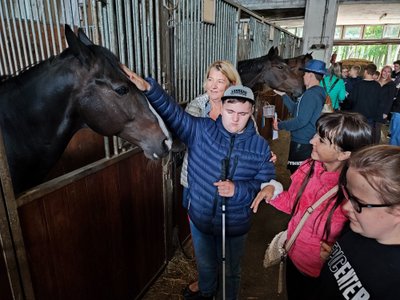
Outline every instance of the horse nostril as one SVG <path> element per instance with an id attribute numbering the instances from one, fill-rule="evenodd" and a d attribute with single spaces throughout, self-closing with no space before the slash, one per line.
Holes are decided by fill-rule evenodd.
<path id="1" fill-rule="evenodd" d="M 163 147 L 166 147 L 168 152 L 170 150 L 171 150 L 173 143 L 173 141 L 169 138 L 167 138 L 163 140 Z"/>
<path id="2" fill-rule="evenodd" d="M 166 138 L 166 139 L 163 140 L 162 144 L 162 148 L 163 152 L 168 152 L 171 148 L 171 142 L 170 140 Z"/>

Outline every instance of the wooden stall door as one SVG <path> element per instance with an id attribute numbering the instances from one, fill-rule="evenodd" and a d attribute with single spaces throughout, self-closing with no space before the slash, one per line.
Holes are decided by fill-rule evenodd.
<path id="1" fill-rule="evenodd" d="M 75 182 L 19 208 L 19 213 L 36 299 L 45 300 L 84 300 L 135 299 L 165 265 L 164 214 L 161 162 L 153 162 L 146 159 L 142 153 L 137 153 L 96 173 Z"/>
<path id="2" fill-rule="evenodd" d="M 0 299 L 3 300 L 11 300 L 13 299 L 10 285 L 5 262 L 3 254 L 0 258 Z M 3 252 L 3 249 L 0 243 L 0 251 L 1 255 Z"/>

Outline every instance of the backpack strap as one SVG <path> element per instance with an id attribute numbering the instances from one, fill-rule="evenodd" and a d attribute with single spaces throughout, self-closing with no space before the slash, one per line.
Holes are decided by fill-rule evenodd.
<path id="1" fill-rule="evenodd" d="M 339 78 L 337 78 L 334 82 L 332 86 L 330 87 L 329 92 L 331 92 L 334 87 L 339 80 Z"/>
<path id="2" fill-rule="evenodd" d="M 326 88 L 325 78 L 322 79 L 322 84 L 324 89 L 327 94 L 328 94 L 327 87 Z"/>
<path id="3" fill-rule="evenodd" d="M 327 94 L 329 94 L 332 90 L 336 84 L 339 80 L 339 78 L 336 78 L 336 79 L 330 88 L 328 92 L 326 84 L 325 79 L 325 78 L 322 79 L 322 84 L 324 89 Z"/>

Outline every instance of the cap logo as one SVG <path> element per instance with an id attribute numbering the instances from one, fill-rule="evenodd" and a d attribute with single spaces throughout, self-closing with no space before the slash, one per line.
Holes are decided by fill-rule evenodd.
<path id="1" fill-rule="evenodd" d="M 250 88 L 241 85 L 237 85 L 235 86 L 230 86 L 225 92 L 223 97 L 221 97 L 222 100 L 231 99 L 239 99 L 249 101 L 253 103 L 255 102 L 254 99 L 254 95 Z"/>
<path id="2" fill-rule="evenodd" d="M 239 89 L 233 89 L 232 91 L 231 89 L 231 94 L 236 94 L 244 96 L 247 96 L 247 92 L 245 90 Z"/>

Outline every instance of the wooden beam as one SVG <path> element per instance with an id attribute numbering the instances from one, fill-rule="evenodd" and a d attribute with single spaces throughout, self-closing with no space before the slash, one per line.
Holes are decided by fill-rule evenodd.
<path id="1" fill-rule="evenodd" d="M 333 45 L 336 46 L 340 46 L 359 45 L 385 45 L 392 44 L 399 45 L 400 43 L 400 39 L 341 39 L 339 40 L 334 40 Z"/>

